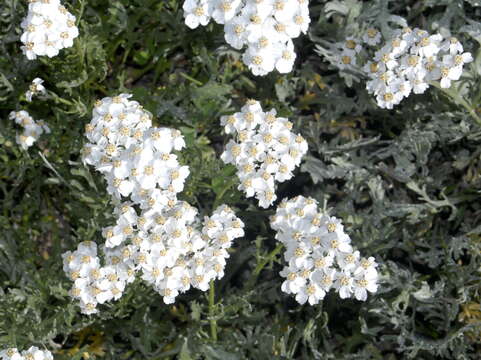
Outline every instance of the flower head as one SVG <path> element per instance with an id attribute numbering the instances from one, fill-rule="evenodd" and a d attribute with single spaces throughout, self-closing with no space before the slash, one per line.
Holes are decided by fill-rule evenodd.
<path id="1" fill-rule="evenodd" d="M 226 133 L 236 135 L 236 140 L 230 140 L 221 156 L 222 161 L 235 165 L 238 170 L 237 174 L 241 183 L 238 188 L 245 193 L 247 197 L 255 196 L 261 207 L 267 208 L 277 199 L 275 182 L 283 182 L 291 178 L 295 169 L 300 163 L 302 157 L 307 151 L 307 143 L 301 135 L 291 132 L 292 124 L 285 118 L 277 117 L 274 109 L 268 112 L 263 112 L 259 102 L 251 100 L 236 114 L 221 117 L 221 121 Z"/>
<path id="2" fill-rule="evenodd" d="M 183 7 L 186 25 L 192 29 L 208 23 L 212 17 L 216 23 L 224 24 L 225 41 L 236 49 L 246 48 L 242 58 L 253 74 L 263 76 L 276 69 L 281 73 L 291 72 L 296 56 L 292 43 L 292 39 L 298 37 L 302 33 L 306 33 L 310 22 L 308 1 L 286 0 L 267 0 L 263 1 L 253 0 L 185 0 Z"/>
<path id="3" fill-rule="evenodd" d="M 313 305 L 322 300 L 330 289 L 334 289 L 342 299 L 354 296 L 358 300 L 366 301 L 368 291 L 372 293 L 377 291 L 377 286 L 378 275 L 374 258 L 360 258 L 360 253 L 352 248 L 349 236 L 344 232 L 344 228 L 340 220 L 318 212 L 316 200 L 299 196 L 292 199 L 282 201 L 271 221 L 271 226 L 276 232 L 276 239 L 282 243 L 286 249 L 284 256 L 287 264 L 279 274 L 285 279 L 281 287 L 282 291 L 295 295 L 296 300 L 301 304 L 308 302 Z"/>
<path id="4" fill-rule="evenodd" d="M 24 31 L 20 39 L 23 43 L 22 50 L 29 60 L 33 60 L 40 56 L 45 56 L 52 57 L 57 55 L 62 48 L 67 48 L 73 46 L 73 41 L 79 34 L 78 29 L 75 23 L 76 19 L 66 8 L 61 5 L 59 0 L 53 0 L 49 1 L 30 1 L 26 18 L 22 21 L 21 26 Z"/>

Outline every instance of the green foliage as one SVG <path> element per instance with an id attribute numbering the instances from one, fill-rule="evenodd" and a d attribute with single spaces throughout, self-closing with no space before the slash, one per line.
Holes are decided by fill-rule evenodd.
<path id="1" fill-rule="evenodd" d="M 222 27 L 214 24 L 191 31 L 184 25 L 181 0 L 72 0 L 65 5 L 79 18 L 80 35 L 72 48 L 63 50 L 58 57 L 27 61 L 19 49 L 20 25 L 28 4 L 18 0 L 5 0 L 0 9 L 0 245 L 0 349 L 9 346 L 24 348 L 34 344 L 53 350 L 56 359 L 375 359 L 476 359 L 481 349 L 480 273 L 481 259 L 481 147 L 481 2 L 473 0 L 373 1 L 344 0 L 312 1 L 310 34 L 295 41 L 299 56 L 294 73 L 287 75 L 271 74 L 263 79 L 252 76 L 240 61 L 240 54 L 224 45 Z M 66 294 L 70 284 L 63 274 L 61 254 L 85 240 L 99 241 L 101 228 L 112 222 L 111 207 L 102 177 L 79 161 L 84 129 L 96 99 L 128 91 L 156 117 L 155 124 L 180 128 L 189 147 L 179 157 L 192 168 L 183 197 L 206 214 L 222 201 L 233 207 L 246 224 L 246 236 L 236 243 L 223 279 L 215 283 L 215 305 L 209 309 L 208 294 L 193 290 L 179 297 L 175 305 L 166 306 L 159 295 L 140 281 L 131 285 L 120 301 L 103 306 L 99 315 L 82 316 Z M 290 119 L 309 142 L 309 153 L 295 179 L 279 187 L 278 198 L 301 194 L 314 197 L 333 214 L 343 219 L 355 245 L 363 252 L 377 257 L 382 277 L 381 290 L 364 304 L 353 300 L 341 301 L 332 293 L 319 306 L 300 306 L 280 292 L 282 257 L 267 221 L 273 210 L 261 210 L 238 191 L 234 169 L 223 164 L 219 158 L 225 141 L 219 125 L 219 116 L 237 110 L 248 97 L 260 100 L 265 108 L 273 107 Z M 328 55 L 328 44 L 359 33 L 370 24 L 389 32 L 390 23 L 402 21 L 401 15 L 410 25 L 457 36 L 475 58 L 455 87 L 448 91 L 432 88 L 426 94 L 413 96 L 391 111 L 377 109 L 358 74 L 338 72 L 317 54 Z M 15 144 L 16 127 L 8 118 L 9 111 L 27 109 L 35 119 L 44 119 L 53 130 L 25 153 Z M 49 91 L 47 99 L 27 103 L 24 94 L 32 78 L 43 77 Z M 218 339 L 212 340 L 209 321 L 216 320 Z"/>

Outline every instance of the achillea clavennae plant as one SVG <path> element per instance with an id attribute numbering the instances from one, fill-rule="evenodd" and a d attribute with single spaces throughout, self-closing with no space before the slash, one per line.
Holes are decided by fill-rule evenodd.
<path id="1" fill-rule="evenodd" d="M 441 34 L 429 34 L 426 30 L 406 28 L 394 30 L 382 47 L 376 45 L 383 40 L 381 34 L 377 29 L 369 28 L 361 39 L 348 37 L 344 43 L 337 44 L 336 66 L 342 69 L 353 67 L 364 73 L 368 79 L 366 86 L 368 92 L 376 97 L 376 101 L 379 107 L 391 109 L 412 93 L 417 94 L 423 94 L 429 87 L 431 82 L 439 82 L 440 88 L 449 88 L 452 81 L 459 80 L 462 74 L 464 64 L 471 62 L 473 58 L 469 52 L 463 52 L 463 46 L 454 36 L 446 40 Z M 371 58 L 370 62 L 362 62 L 362 58 Z M 364 48 L 360 45 L 364 42 L 368 46 Z"/>
<path id="2" fill-rule="evenodd" d="M 20 134 L 17 134 L 16 139 L 17 144 L 21 146 L 25 151 L 34 144 L 43 133 L 50 133 L 50 129 L 46 123 L 42 120 L 35 121 L 29 114 L 27 111 L 22 110 L 17 112 L 16 111 L 12 111 L 9 116 L 10 119 L 15 121 L 15 123 L 23 127 L 24 131 Z"/>
<path id="3" fill-rule="evenodd" d="M 237 175 L 241 182 L 238 188 L 245 193 L 247 197 L 255 196 L 261 207 L 268 208 L 276 199 L 276 182 L 283 182 L 292 178 L 294 169 L 300 164 L 302 157 L 307 153 L 308 144 L 302 136 L 292 132 L 292 123 L 286 118 L 276 117 L 276 109 L 264 113 L 259 102 L 251 100 L 238 113 L 220 118 L 226 134 L 233 134 L 236 140 L 230 139 L 221 157 L 225 163 L 235 165 L 238 171 Z"/>
<path id="4" fill-rule="evenodd" d="M 265 75 L 275 69 L 281 73 L 287 73 L 291 71 L 296 57 L 292 40 L 302 33 L 306 33 L 310 22 L 308 0 L 186 0 L 183 6 L 186 25 L 193 29 L 201 25 L 206 25 L 213 18 L 215 22 L 224 25 L 225 39 L 227 43 L 238 50 L 247 47 L 242 60 L 247 65 L 254 75 Z"/>
<path id="5" fill-rule="evenodd" d="M 219 206 L 210 217 L 205 217 L 202 223 L 197 217 L 197 210 L 185 202 L 177 199 L 176 194 L 183 190 L 184 182 L 189 173 L 188 167 L 180 165 L 172 151 L 182 149 L 185 145 L 179 130 L 151 127 L 151 115 L 136 102 L 128 100 L 129 95 L 124 94 L 112 98 L 105 98 L 98 102 L 93 111 L 93 119 L 86 127 L 86 135 L 90 142 L 84 146 L 84 162 L 92 165 L 105 176 L 108 185 L 107 189 L 116 204 L 114 212 L 117 218 L 116 224 L 102 229 L 105 243 L 102 247 L 104 261 L 100 258 L 96 244 L 89 241 L 80 243 L 77 251 L 64 253 L 64 270 L 74 284 L 70 294 L 80 301 L 81 312 L 88 314 L 97 312 L 97 305 L 120 298 L 127 284 L 133 281 L 137 272 L 162 295 L 165 303 L 173 303 L 178 294 L 193 287 L 206 291 L 211 280 L 223 277 L 228 251 L 234 239 L 244 235 L 243 224 L 226 205 Z"/>
<path id="6" fill-rule="evenodd" d="M 16 348 L 10 348 L 0 351 L 0 360 L 53 360 L 53 356 L 49 351 L 45 350 L 41 350 L 37 347 L 33 346 L 26 350 L 21 352 Z"/>
<path id="7" fill-rule="evenodd" d="M 27 17 L 22 21 L 21 26 L 24 32 L 20 38 L 23 44 L 22 49 L 29 60 L 33 60 L 40 56 L 54 57 L 64 48 L 71 47 L 75 38 L 80 34 L 75 23 L 76 19 L 64 6 L 62 6 L 59 0 L 29 0 L 29 4 Z"/>
<path id="8" fill-rule="evenodd" d="M 373 257 L 361 258 L 359 251 L 355 251 L 351 245 L 350 237 L 345 233 L 340 220 L 318 211 L 317 202 L 313 199 L 299 196 L 290 200 L 283 200 L 279 206 L 275 215 L 271 217 L 271 227 L 277 231 L 276 239 L 282 243 L 286 249 L 284 256 L 287 264 L 279 275 L 287 279 L 282 283 L 282 291 L 295 295 L 296 301 L 302 304 L 308 302 L 312 305 L 316 304 L 325 297 L 326 293 L 333 289 L 337 292 L 342 299 L 353 297 L 364 302 L 367 298 L 367 292 L 373 293 L 377 291 L 378 274 L 376 269 L 377 265 Z"/>

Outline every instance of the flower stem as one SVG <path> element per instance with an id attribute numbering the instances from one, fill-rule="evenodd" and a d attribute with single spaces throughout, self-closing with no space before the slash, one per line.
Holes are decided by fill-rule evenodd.
<path id="1" fill-rule="evenodd" d="M 211 337 L 214 342 L 218 341 L 217 340 L 217 322 L 215 318 L 215 289 L 214 280 L 210 280 L 209 301 L 209 309 L 210 327 Z"/>
<path id="2" fill-rule="evenodd" d="M 267 264 L 274 260 L 277 255 L 282 249 L 284 245 L 281 243 L 279 243 L 274 250 L 273 250 L 261 261 L 259 261 L 255 268 L 251 277 L 248 282 L 247 287 L 249 289 L 251 289 L 254 285 L 260 273 L 264 268 Z"/>
<path id="3" fill-rule="evenodd" d="M 430 82 L 430 85 L 431 84 L 440 90 L 449 97 L 456 103 L 460 105 L 465 108 L 478 125 L 481 125 L 481 119 L 476 112 L 476 111 L 463 97 L 459 95 L 459 93 L 451 89 L 443 88 L 435 82 Z"/>

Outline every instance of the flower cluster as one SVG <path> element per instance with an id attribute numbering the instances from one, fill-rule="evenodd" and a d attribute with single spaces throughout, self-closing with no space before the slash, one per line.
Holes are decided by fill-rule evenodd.
<path id="1" fill-rule="evenodd" d="M 300 164 L 302 158 L 307 151 L 307 143 L 303 137 L 292 132 L 292 123 L 285 118 L 277 117 L 275 109 L 264 113 L 259 102 L 251 100 L 239 112 L 229 116 L 223 116 L 220 121 L 226 133 L 236 135 L 236 140 L 230 139 L 221 157 L 225 163 L 235 165 L 238 170 L 237 174 L 241 182 L 238 189 L 244 192 L 247 197 L 255 196 L 261 207 L 267 208 L 276 200 L 275 187 L 275 181 L 283 182 L 292 178 L 294 169 Z"/>
<path id="2" fill-rule="evenodd" d="M 93 119 L 86 127 L 86 135 L 90 143 L 86 144 L 83 150 L 85 163 L 92 165 L 105 176 L 108 185 L 107 190 L 116 200 L 130 196 L 134 202 L 140 202 L 147 206 L 154 207 L 156 201 L 160 207 L 167 204 L 169 200 L 175 201 L 175 194 L 183 190 L 184 182 L 189 173 L 188 167 L 179 165 L 176 155 L 172 154 L 172 150 L 181 150 L 185 145 L 183 138 L 178 130 L 152 127 L 152 116 L 141 107 L 137 102 L 128 100 L 130 95 L 123 94 L 112 98 L 105 98 L 97 103 L 93 111 Z M 151 199 L 153 203 L 149 204 L 146 199 Z"/>
<path id="3" fill-rule="evenodd" d="M 394 33 L 393 38 L 375 53 L 374 60 L 367 63 L 364 68 L 370 79 L 367 83 L 368 92 L 374 94 L 380 107 L 391 109 L 412 92 L 416 94 L 424 93 L 428 89 L 430 81 L 440 81 L 441 88 L 449 88 L 452 81 L 459 80 L 462 73 L 464 64 L 473 61 L 471 54 L 463 51 L 463 47 L 457 38 L 444 39 L 440 34 L 431 35 L 425 30 L 405 28 Z"/>
<path id="4" fill-rule="evenodd" d="M 22 49 L 29 60 L 36 59 L 37 56 L 44 56 L 53 57 L 57 55 L 61 49 L 73 46 L 73 41 L 79 34 L 78 29 L 75 23 L 76 19 L 65 7 L 61 5 L 60 0 L 29 0 L 29 5 L 27 17 L 22 21 L 21 26 L 24 32 L 20 38 L 23 44 Z"/>
<path id="5" fill-rule="evenodd" d="M 34 144 L 43 133 L 50 133 L 50 129 L 43 120 L 36 121 L 31 117 L 27 111 L 22 110 L 17 112 L 12 111 L 8 117 L 16 123 L 24 128 L 23 133 L 17 134 L 16 139 L 17 144 L 21 146 L 25 151 Z"/>
<path id="6" fill-rule="evenodd" d="M 286 248 L 284 255 L 285 259 L 288 264 L 279 274 L 286 279 L 282 285 L 282 291 L 295 295 L 296 301 L 302 304 L 308 302 L 312 305 L 323 299 L 328 291 L 334 288 L 342 299 L 354 296 L 358 300 L 366 300 L 368 291 L 372 293 L 377 291 L 378 274 L 376 269 L 377 265 L 373 257 L 361 258 L 359 252 L 353 249 L 349 235 L 345 233 L 340 220 L 318 211 L 317 202 L 311 198 L 299 196 L 290 200 L 283 200 L 271 220 L 271 227 L 277 231 L 276 237 Z"/>
<path id="7" fill-rule="evenodd" d="M 10 348 L 0 351 L 0 360 L 53 360 L 53 356 L 49 351 L 45 350 L 41 350 L 37 347 L 33 346 L 26 350 L 21 352 L 16 348 Z"/>
<path id="8" fill-rule="evenodd" d="M 96 308 L 98 303 L 102 304 L 113 299 L 117 300 L 121 297 L 126 285 L 135 279 L 135 269 L 128 246 L 122 249 L 111 249 L 104 246 L 105 262 L 103 266 L 97 253 L 97 244 L 91 241 L 84 241 L 79 244 L 77 249 L 73 252 L 68 251 L 63 256 L 63 270 L 74 283 L 70 291 L 71 296 L 79 300 L 82 313 L 91 314 L 97 312 Z"/>
<path id="9" fill-rule="evenodd" d="M 243 56 L 243 61 L 247 65 L 254 75 L 265 75 L 275 69 L 281 73 L 287 73 L 291 71 L 296 57 L 292 40 L 302 33 L 306 33 L 310 22 L 308 0 L 186 0 L 183 6 L 186 25 L 192 28 L 207 24 L 212 17 L 216 23 L 224 24 L 225 39 L 228 44 L 239 50 L 246 46 L 248 46 Z"/>
<path id="10" fill-rule="evenodd" d="M 33 97 L 39 95 L 39 94 L 44 95 L 46 94 L 46 90 L 44 86 L 42 85 L 44 81 L 40 78 L 35 78 L 29 87 L 29 89 L 26 93 L 26 98 L 28 102 L 31 102 Z"/>
<path id="11" fill-rule="evenodd" d="M 439 81 L 442 88 L 449 88 L 452 81 L 459 80 L 463 71 L 464 64 L 474 60 L 469 52 L 464 52 L 462 44 L 454 37 L 446 39 L 440 34 L 431 35 L 426 30 L 406 28 L 394 30 L 392 37 L 383 46 L 372 51 L 368 48 L 364 49 L 373 60 L 363 64 L 358 64 L 369 79 L 366 85 L 368 92 L 375 95 L 378 107 L 391 109 L 412 93 L 417 94 L 423 94 L 429 87 L 429 82 Z M 376 46 L 382 39 L 378 30 L 371 27 L 361 39 L 350 37 L 343 43 L 338 45 L 339 53 L 337 57 L 337 66 L 342 69 L 352 66 L 356 67 L 358 56 L 363 50 L 362 41 L 369 46 Z"/>
<path id="12" fill-rule="evenodd" d="M 123 94 L 112 98 L 105 98 L 98 102 L 93 111 L 93 119 L 86 127 L 86 135 L 90 142 L 83 149 L 84 162 L 92 165 L 106 177 L 107 189 L 116 204 L 114 211 L 116 225 L 104 228 L 102 232 L 105 242 L 102 248 L 105 257 L 102 264 L 95 242 L 81 242 L 76 251 L 64 253 L 64 270 L 74 284 L 70 295 L 79 300 L 82 313 L 90 314 L 97 312 L 97 305 L 120 298 L 127 284 L 133 281 L 137 272 L 162 295 L 165 303 L 173 303 L 177 295 L 193 287 L 206 291 L 210 281 L 223 276 L 228 251 L 234 239 L 244 235 L 243 224 L 227 206 L 222 205 L 216 209 L 211 217 L 205 217 L 203 223 L 198 219 L 197 210 L 184 201 L 178 200 L 176 195 L 183 190 L 185 178 L 189 175 L 189 167 L 180 165 L 172 151 L 181 149 L 186 145 L 178 130 L 152 127 L 151 115 L 135 101 L 129 101 L 129 95 Z"/>

